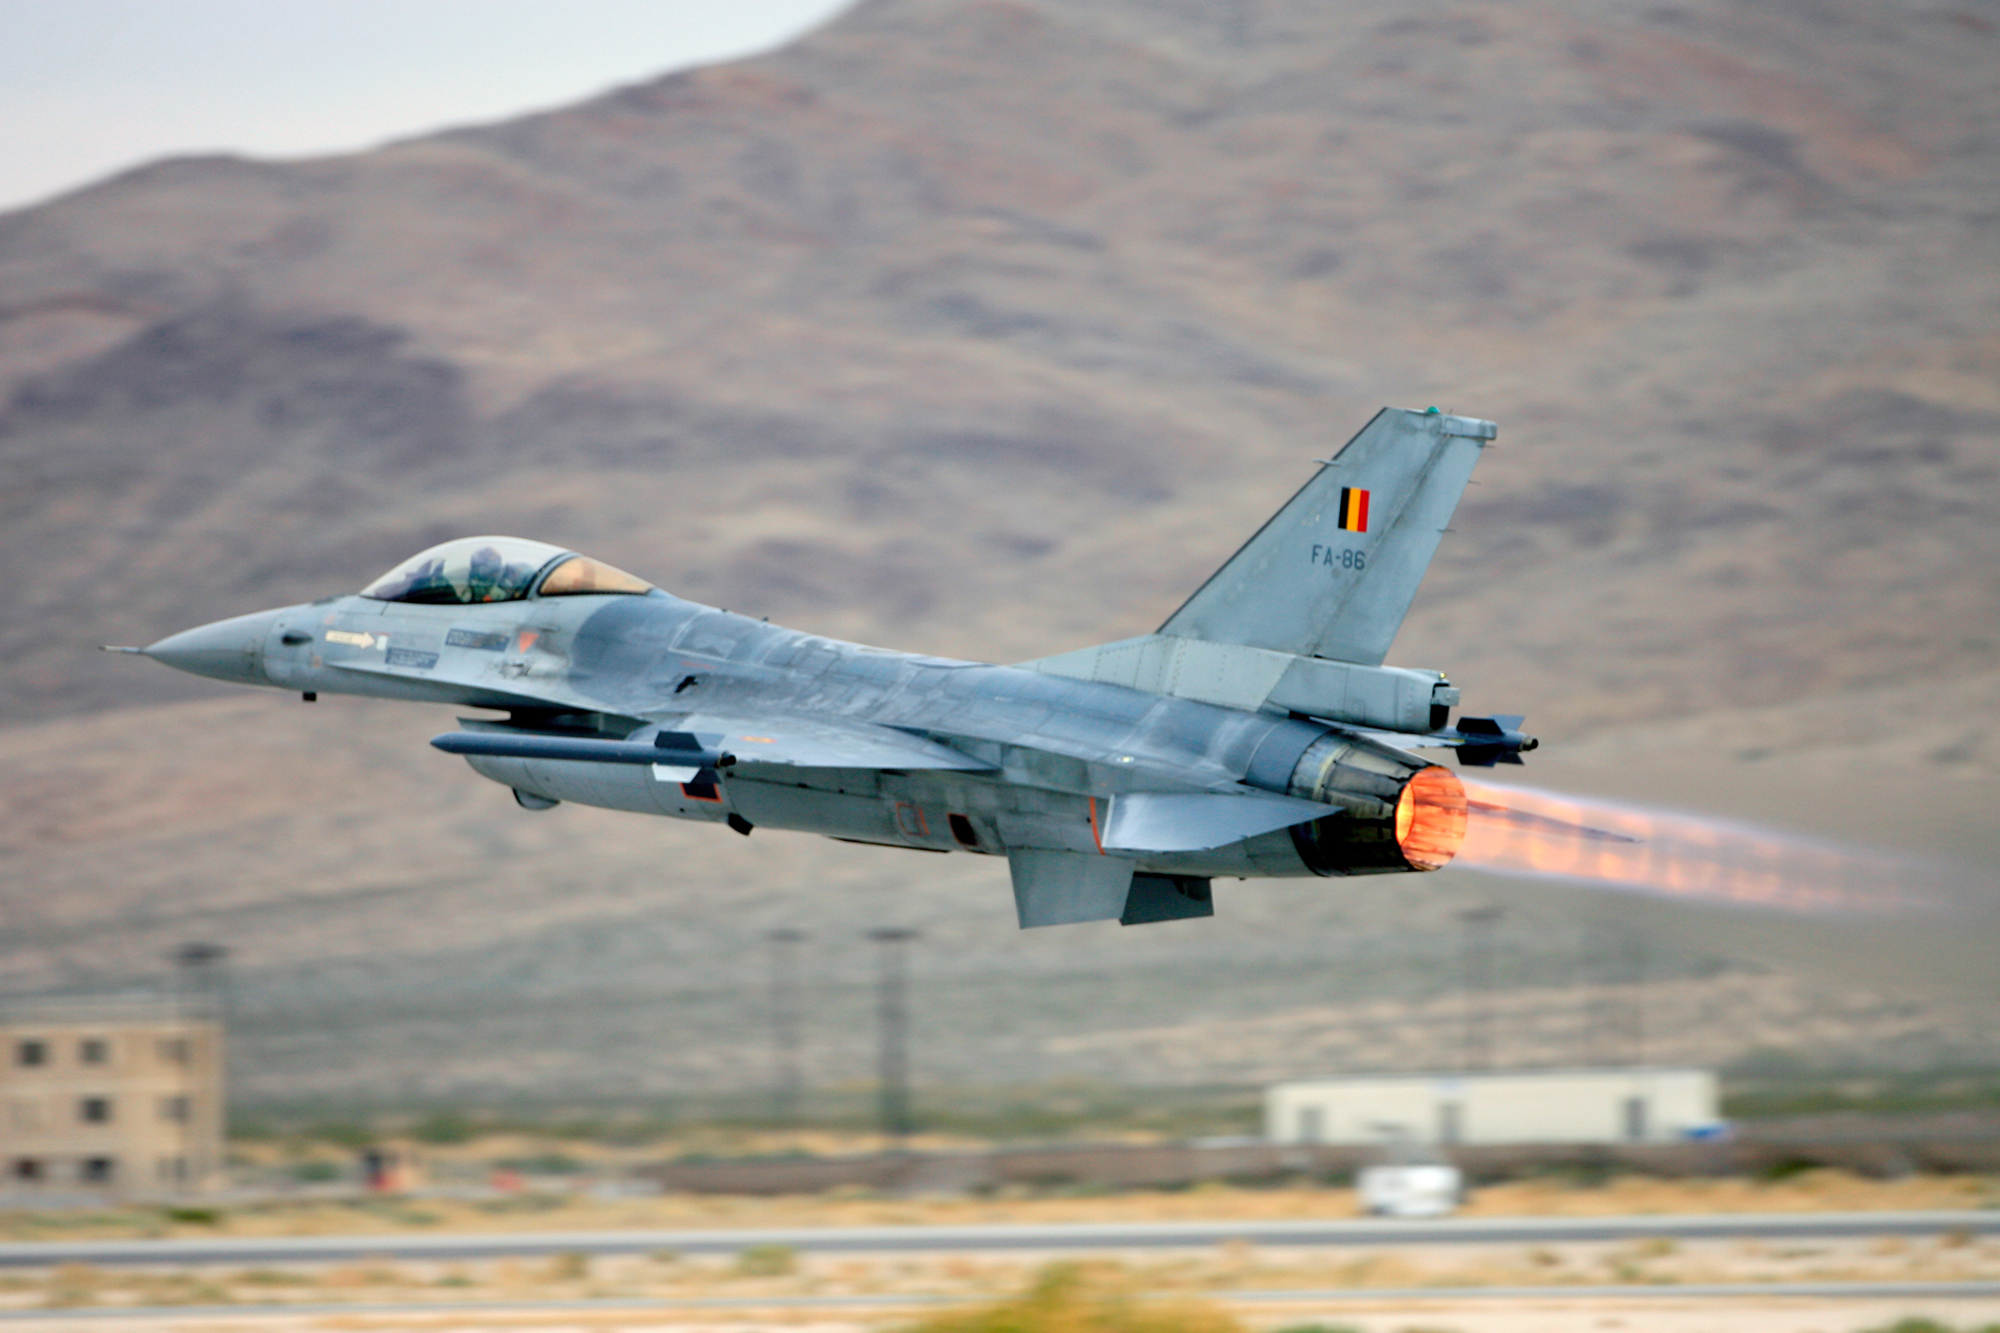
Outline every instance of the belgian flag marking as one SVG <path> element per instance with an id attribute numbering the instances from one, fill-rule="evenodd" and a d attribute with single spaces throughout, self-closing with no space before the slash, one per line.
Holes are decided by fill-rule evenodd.
<path id="1" fill-rule="evenodd" d="M 1365 533 L 1368 529 L 1370 491 L 1365 489 L 1342 488 L 1339 509 L 1339 527 L 1344 530 Z"/>

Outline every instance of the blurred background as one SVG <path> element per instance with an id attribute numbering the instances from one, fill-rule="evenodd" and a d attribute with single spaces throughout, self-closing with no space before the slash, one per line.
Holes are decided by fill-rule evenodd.
<path id="1" fill-rule="evenodd" d="M 1829 1 L 1499 5 L 1311 0 L 868 0 L 767 5 L 746 27 L 710 31 L 707 5 L 472 6 L 308 6 L 1 5 L 0 245 L 0 992 L 15 997 L 170 992 L 189 941 L 227 949 L 204 979 L 230 1016 L 232 1115 L 240 1130 L 401 1117 L 401 1123 L 759 1120 L 871 1125 L 882 951 L 869 930 L 907 927 L 907 1059 L 922 1124 L 978 1136 L 1256 1132 L 1264 1084 L 1337 1075 L 1674 1063 L 1723 1070 L 1726 1110 L 2000 1107 L 1990 900 L 2000 809 L 2000 255 L 2000 32 L 1990 5 Z M 594 553 L 689 598 L 852 640 L 1004 663 L 1150 631 L 1382 404 L 1480 415 L 1501 427 L 1390 660 L 1450 671 L 1471 713 L 1525 713 L 1543 748 L 1503 781 L 1866 849 L 1840 876 L 1928 907 L 1882 919 L 1454 868 L 1429 877 L 1220 885 L 1212 922 L 1016 932 L 1004 866 L 761 833 L 754 840 L 576 807 L 534 815 L 423 742 L 449 720 L 439 709 L 238 692 L 94 649 L 355 587 L 433 541 L 508 532 Z"/>

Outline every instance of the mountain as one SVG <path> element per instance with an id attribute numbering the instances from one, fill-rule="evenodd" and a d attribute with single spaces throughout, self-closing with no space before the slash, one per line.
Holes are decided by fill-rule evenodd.
<path id="1" fill-rule="evenodd" d="M 1389 893 L 1337 885 L 1241 886 L 1214 927 L 1007 937 L 1005 877 L 989 862 L 902 857 L 761 837 L 754 848 L 567 808 L 539 824 L 420 743 L 444 719 L 327 700 L 314 715 L 87 649 L 356 586 L 433 540 L 504 531 L 586 549 L 690 597 L 844 637 L 984 660 L 1016 660 L 1151 629 L 1380 404 L 1440 405 L 1502 424 L 1391 661 L 1451 670 L 1472 711 L 1527 712 L 1558 777 L 1656 796 L 1808 829 L 1914 843 L 1912 807 L 1943 813 L 1936 846 L 1988 862 L 2000 597 L 2000 216 L 1995 23 L 1978 6 L 1845 0 L 1654 5 L 970 0 L 875 0 L 781 52 L 621 89 L 571 108 L 320 160 L 173 159 L 0 219 L 0 769 L 9 976 L 19 988 L 127 980 L 190 932 L 232 940 L 265 1087 L 392 1085 L 396 1059 L 444 1086 L 483 1086 L 482 1060 L 614 1088 L 625 1075 L 603 1013 L 708 1014 L 704 1054 L 671 1079 L 738 1079 L 762 924 L 809 918 L 835 933 L 904 913 L 991 955 L 939 979 L 940 1014 L 1008 1013 L 962 1044 L 967 1070 L 1032 1071 L 1079 1022 L 1151 1031 L 1162 1003 L 1252 1019 L 1300 1009 L 1333 955 L 1371 940 L 1437 937 L 1412 972 L 1437 974 L 1454 904 L 1501 890 L 1456 870 Z M 1679 954 L 1685 971 L 1743 962 L 1714 931 Z"/>

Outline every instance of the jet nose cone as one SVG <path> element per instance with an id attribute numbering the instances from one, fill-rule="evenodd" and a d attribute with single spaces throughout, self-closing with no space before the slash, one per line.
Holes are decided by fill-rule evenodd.
<path id="1" fill-rule="evenodd" d="M 165 638 L 142 650 L 145 655 L 182 671 L 240 684 L 265 685 L 272 683 L 264 668 L 264 645 L 281 609 L 240 616 L 190 629 Z"/>

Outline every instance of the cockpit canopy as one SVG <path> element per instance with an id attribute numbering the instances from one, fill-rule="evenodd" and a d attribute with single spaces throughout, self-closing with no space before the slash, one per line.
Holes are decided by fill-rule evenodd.
<path id="1" fill-rule="evenodd" d="M 435 546 L 403 562 L 361 591 L 363 596 L 378 600 L 422 604 L 459 604 L 515 601 L 532 596 L 547 597 L 593 594 L 648 594 L 653 586 L 612 566 L 543 543 L 510 537 L 488 536 L 462 539 Z"/>

